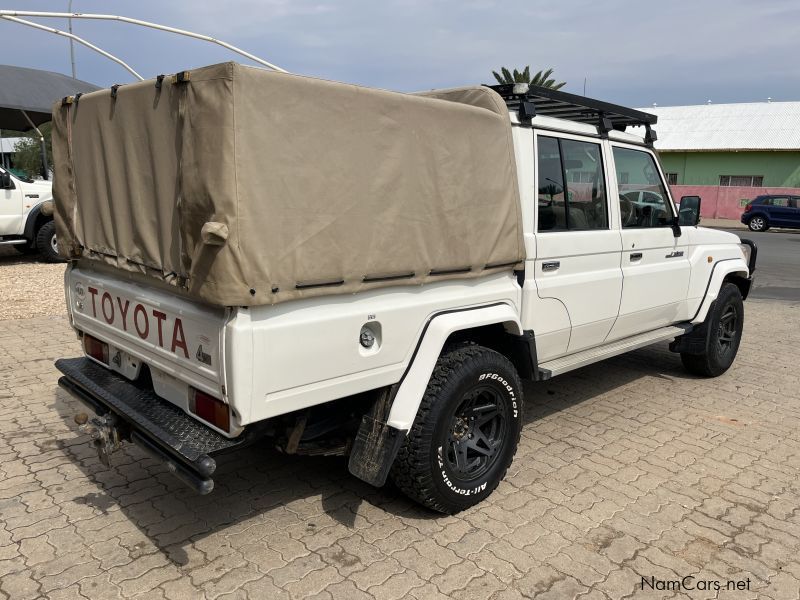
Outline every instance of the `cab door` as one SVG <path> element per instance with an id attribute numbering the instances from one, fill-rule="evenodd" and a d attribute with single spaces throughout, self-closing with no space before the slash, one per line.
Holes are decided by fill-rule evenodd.
<path id="1" fill-rule="evenodd" d="M 622 268 L 623 286 L 618 318 L 608 338 L 613 340 L 648 331 L 680 320 L 685 308 L 691 269 L 688 254 L 688 236 L 675 237 L 673 230 L 673 217 L 677 214 L 668 192 L 659 166 L 653 153 L 641 147 L 612 143 L 611 147 L 615 173 L 622 245 Z M 640 196 L 648 201 L 631 201 L 635 195 L 630 192 L 643 192 Z"/>
<path id="2" fill-rule="evenodd" d="M 0 236 L 19 234 L 22 230 L 22 191 L 19 187 L 19 183 L 13 177 L 9 177 L 9 185 L 0 189 Z M 7 173 L 4 169 L 0 168 L 0 172 Z"/>
<path id="3" fill-rule="evenodd" d="M 608 193 L 607 146 L 603 141 L 566 134 L 537 132 L 535 136 L 536 164 L 535 180 L 536 200 L 536 256 L 533 267 L 537 295 L 540 303 L 560 305 L 563 309 L 555 312 L 552 305 L 542 312 L 544 317 L 534 330 L 538 340 L 547 341 L 550 330 L 562 326 L 554 316 L 563 312 L 568 316 L 569 335 L 559 348 L 544 345 L 545 354 L 540 360 L 603 344 L 617 317 L 622 289 L 622 273 L 620 267 L 621 240 L 619 230 L 613 227 Z"/>

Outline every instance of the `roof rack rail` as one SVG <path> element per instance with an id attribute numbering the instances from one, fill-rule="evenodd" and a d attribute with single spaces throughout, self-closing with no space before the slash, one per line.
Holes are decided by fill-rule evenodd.
<path id="1" fill-rule="evenodd" d="M 646 141 L 651 144 L 657 138 L 651 128 L 657 121 L 656 115 L 598 100 L 549 88 L 518 83 L 486 86 L 500 94 L 510 109 L 518 111 L 521 121 L 528 122 L 536 115 L 554 117 L 596 126 L 601 134 L 613 130 L 623 131 L 629 126 L 644 126 L 646 130 Z"/>

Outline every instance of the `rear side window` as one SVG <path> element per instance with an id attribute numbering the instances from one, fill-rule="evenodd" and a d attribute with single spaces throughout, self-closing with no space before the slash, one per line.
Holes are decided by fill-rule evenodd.
<path id="1" fill-rule="evenodd" d="M 605 183 L 605 174 L 600 145 L 595 143 L 543 136 L 538 137 L 538 188 L 537 193 L 538 231 L 571 231 L 608 229 L 607 197 Z"/>

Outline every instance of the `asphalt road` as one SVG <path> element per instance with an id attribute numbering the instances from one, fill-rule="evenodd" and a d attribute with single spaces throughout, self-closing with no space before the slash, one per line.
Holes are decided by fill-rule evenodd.
<path id="1" fill-rule="evenodd" d="M 800 232 L 790 232 L 770 231 L 762 233 L 731 229 L 727 230 L 743 238 L 751 239 L 757 245 L 758 253 L 755 276 L 754 286 L 750 297 L 755 298 L 800 301 Z"/>

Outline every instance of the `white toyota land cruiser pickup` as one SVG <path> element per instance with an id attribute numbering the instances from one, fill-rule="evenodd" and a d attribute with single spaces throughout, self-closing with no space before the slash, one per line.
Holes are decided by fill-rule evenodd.
<path id="1" fill-rule="evenodd" d="M 214 456 L 266 437 L 286 453 L 349 455 L 349 472 L 376 486 L 391 478 L 408 496 L 437 511 L 454 513 L 485 499 L 504 477 L 518 446 L 524 405 L 522 380 L 543 380 L 666 339 L 691 373 L 712 377 L 726 372 L 737 354 L 756 257 L 755 245 L 728 233 L 698 227 L 700 198 L 686 198 L 677 210 L 652 145 L 656 116 L 568 93 L 518 85 L 397 94 L 225 64 L 64 100 L 55 109 L 56 215 L 63 256 L 71 260 L 64 279 L 69 319 L 83 344 L 85 357 L 58 360 L 62 385 L 97 415 L 77 414 L 76 421 L 91 432 L 103 462 L 124 440 L 137 444 L 201 494 L 213 490 Z M 642 127 L 645 139 L 625 132 L 625 127 Z"/>

